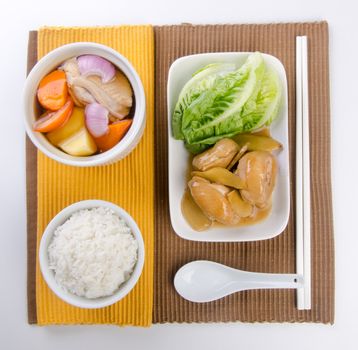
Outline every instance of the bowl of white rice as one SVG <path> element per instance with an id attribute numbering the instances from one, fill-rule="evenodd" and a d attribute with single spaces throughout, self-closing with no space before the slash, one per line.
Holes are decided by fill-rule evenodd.
<path id="1" fill-rule="evenodd" d="M 100 200 L 85 200 L 70 205 L 57 214 L 47 226 L 41 239 L 39 250 L 39 261 L 42 274 L 50 289 L 61 299 L 74 306 L 91 309 L 105 307 L 115 303 L 123 298 L 133 289 L 141 274 L 144 262 L 144 245 L 141 233 L 134 219 L 123 209 L 112 203 Z"/>

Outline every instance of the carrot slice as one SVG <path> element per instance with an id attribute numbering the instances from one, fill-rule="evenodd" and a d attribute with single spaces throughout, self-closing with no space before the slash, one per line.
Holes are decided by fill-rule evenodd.
<path id="1" fill-rule="evenodd" d="M 44 77 L 40 82 L 37 93 L 37 96 L 40 104 L 46 109 L 53 111 L 59 110 L 66 102 L 68 94 L 68 90 L 67 85 L 66 76 L 64 72 L 59 70 L 55 70 Z"/>
<path id="2" fill-rule="evenodd" d="M 120 121 L 110 124 L 108 133 L 100 137 L 96 138 L 94 138 L 95 142 L 102 153 L 110 149 L 116 145 L 125 135 L 129 129 L 132 123 L 132 119 L 126 119 L 121 121 Z"/>
<path id="3" fill-rule="evenodd" d="M 62 108 L 55 112 L 47 112 L 36 121 L 33 126 L 33 131 L 44 132 L 49 132 L 54 130 L 62 126 L 67 122 L 70 117 L 72 113 L 74 104 L 72 100 L 69 98 Z"/>

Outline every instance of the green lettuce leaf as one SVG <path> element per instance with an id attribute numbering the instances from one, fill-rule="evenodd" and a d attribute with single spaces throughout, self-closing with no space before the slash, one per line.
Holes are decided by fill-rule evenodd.
<path id="1" fill-rule="evenodd" d="M 191 153 L 198 154 L 225 137 L 229 138 L 239 133 L 249 132 L 271 124 L 276 117 L 282 100 L 282 87 L 276 72 L 265 65 L 262 55 L 258 51 L 248 57 L 245 63 L 238 70 L 233 70 L 232 65 L 226 66 L 222 64 L 208 65 L 194 74 L 192 79 L 185 85 L 180 95 L 173 114 L 172 123 L 173 132 L 175 139 L 183 139 L 186 147 Z"/>
<path id="2" fill-rule="evenodd" d="M 173 115 L 172 120 L 172 127 L 173 135 L 175 139 L 184 139 L 184 136 L 182 132 L 182 120 L 183 114 L 189 105 L 199 97 L 202 92 L 207 90 L 211 88 L 218 77 L 222 76 L 235 69 L 235 65 L 228 63 L 217 63 L 213 64 L 210 64 L 199 70 L 195 72 L 190 80 L 186 83 L 181 91 L 176 104 Z"/>
<path id="3" fill-rule="evenodd" d="M 282 94 L 280 81 L 275 71 L 267 68 L 265 74 L 261 82 L 257 95 L 252 97 L 244 106 L 241 117 L 243 121 L 243 128 L 242 132 L 252 131 L 260 128 L 266 125 L 270 125 L 277 115 L 278 110 L 280 106 Z"/>
<path id="4" fill-rule="evenodd" d="M 188 145 L 199 144 L 212 144 L 221 138 L 231 136 L 244 130 L 245 126 L 242 116 L 242 112 L 246 103 L 254 96 L 259 95 L 261 81 L 265 74 L 265 65 L 262 57 L 260 53 L 254 53 L 248 57 L 247 61 L 237 70 L 217 79 L 211 88 L 201 93 L 189 106 L 183 113 L 182 124 L 182 130 L 185 140 Z"/>
<path id="5" fill-rule="evenodd" d="M 240 118 L 241 122 L 241 127 L 239 131 L 227 132 L 219 135 L 215 135 L 200 141 L 199 143 L 185 144 L 186 147 L 191 153 L 196 154 L 203 151 L 224 137 L 229 138 L 239 133 L 249 132 L 260 128 L 266 125 L 270 125 L 277 115 L 282 99 L 282 91 L 280 82 L 276 72 L 270 69 L 266 69 L 263 79 L 257 85 L 254 92 L 245 104 L 242 109 Z"/>

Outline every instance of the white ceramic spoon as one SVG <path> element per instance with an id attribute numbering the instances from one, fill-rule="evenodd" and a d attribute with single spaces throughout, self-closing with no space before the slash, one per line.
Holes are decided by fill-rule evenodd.
<path id="1" fill-rule="evenodd" d="M 302 287 L 302 277 L 296 274 L 277 274 L 248 272 L 232 268 L 215 262 L 198 260 L 189 263 L 181 267 L 177 272 L 174 279 L 174 285 L 178 293 L 184 298 L 193 302 L 208 302 L 216 300 L 233 293 L 240 291 L 252 289 L 268 289 L 287 288 L 294 289 Z"/>

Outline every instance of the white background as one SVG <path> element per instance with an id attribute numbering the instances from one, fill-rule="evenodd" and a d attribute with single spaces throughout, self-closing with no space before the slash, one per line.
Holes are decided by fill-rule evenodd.
<path id="1" fill-rule="evenodd" d="M 358 207 L 357 202 L 357 143 L 351 141 L 357 139 L 358 116 L 357 111 L 358 90 L 357 85 L 358 48 L 357 41 L 358 27 L 356 1 L 302 0 L 297 1 L 281 0 L 248 1 L 228 0 L 183 0 L 177 1 L 151 0 L 99 0 L 95 1 L 85 0 L 45 0 L 39 1 L 1 0 L 0 13 L 0 124 L 0 157 L 1 161 L 0 180 L 0 217 L 1 221 L 0 238 L 0 349 L 79 349 L 125 349 L 224 349 L 228 348 L 253 349 L 316 349 L 357 348 L 356 341 L 358 304 L 357 300 L 358 280 L 355 267 L 357 263 L 358 235 L 356 221 Z M 188 22 L 195 23 L 240 23 L 305 21 L 327 19 L 330 26 L 331 101 L 332 113 L 332 173 L 333 177 L 336 260 L 336 317 L 334 326 L 307 324 L 241 324 L 157 325 L 148 329 L 108 326 L 92 326 L 40 327 L 27 325 L 26 302 L 25 158 L 24 149 L 24 131 L 22 118 L 21 97 L 25 74 L 27 38 L 29 30 L 45 25 L 101 25 L 154 23 L 159 24 Z"/>

